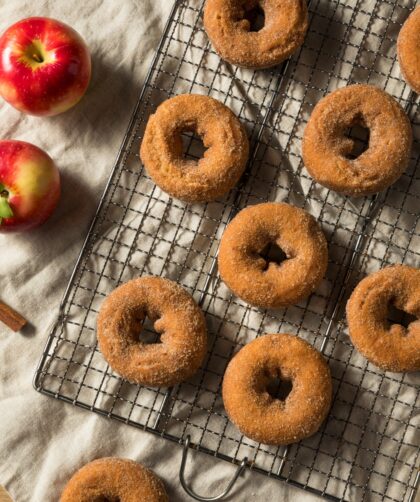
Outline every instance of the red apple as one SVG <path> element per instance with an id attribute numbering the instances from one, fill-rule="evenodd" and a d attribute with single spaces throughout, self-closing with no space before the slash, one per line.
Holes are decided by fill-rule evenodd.
<path id="1" fill-rule="evenodd" d="M 0 95 L 13 106 L 24 113 L 41 116 L 55 115 L 65 111 L 76 104 L 84 94 L 88 86 L 91 73 L 91 61 L 89 52 L 85 43 L 77 32 L 65 24 L 53 19 L 38 17 L 32 17 L 20 21 L 8 28 L 0 38 Z"/>
<path id="2" fill-rule="evenodd" d="M 51 214 L 56 206 L 60 196 L 60 181 L 59 172 L 52 159 L 41 149 L 29 143 L 15 140 L 0 141 L 0 232 L 27 230 L 43 223 Z"/>

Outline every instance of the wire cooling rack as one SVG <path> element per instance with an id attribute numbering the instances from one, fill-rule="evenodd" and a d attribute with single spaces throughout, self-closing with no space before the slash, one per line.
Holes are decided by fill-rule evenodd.
<path id="1" fill-rule="evenodd" d="M 239 465 L 242 461 L 249 468 L 301 487 L 332 500 L 369 500 L 412 501 L 418 480 L 419 440 L 416 417 L 419 395 L 414 375 L 385 373 L 368 363 L 353 347 L 349 339 L 344 314 L 345 301 L 355 284 L 365 275 L 393 262 L 420 267 L 420 142 L 420 120 L 418 100 L 402 80 L 396 58 L 396 39 L 401 25 L 415 5 L 411 0 L 312 0 L 310 4 L 310 26 L 304 45 L 291 60 L 271 71 L 253 71 L 236 68 L 220 60 L 211 47 L 202 26 L 203 0 L 176 1 L 110 178 L 67 289 L 35 377 L 35 387 L 43 393 L 185 444 L 184 456 L 191 447 Z M 111 371 L 97 348 L 95 332 L 96 317 L 103 298 L 120 283 L 143 274 L 156 274 L 175 280 L 189 290 L 205 312 L 209 331 L 209 347 L 205 364 L 193 379 L 172 389 L 154 389 L 128 384 Z M 388 91 L 404 106 L 412 121 L 415 138 L 410 167 L 397 183 L 378 197 L 358 199 L 345 198 L 316 184 L 306 172 L 301 161 L 301 137 L 311 111 L 321 97 L 335 89 L 356 82 L 368 82 Z M 334 401 L 329 417 L 316 435 L 288 448 L 269 447 L 244 438 L 225 416 L 220 391 L 224 370 L 232 355 L 256 336 L 271 332 L 297 333 L 326 355 L 334 378 Z M 217 274 L 216 258 L 219 241 L 227 222 L 243 206 L 266 201 L 285 201 L 304 208 L 318 219 L 329 241 L 330 264 L 324 281 L 310 298 L 286 310 L 259 311 L 232 296 Z M 151 182 L 141 165 L 138 152 L 147 119 L 159 103 L 179 93 L 206 93 L 230 106 L 247 128 L 252 147 L 248 169 L 241 182 L 228 196 L 216 202 L 191 206 L 170 198 Z M 185 135 L 186 156 L 197 159 L 203 150 L 197 137 Z M 355 139 L 361 131 L 348 131 Z"/>

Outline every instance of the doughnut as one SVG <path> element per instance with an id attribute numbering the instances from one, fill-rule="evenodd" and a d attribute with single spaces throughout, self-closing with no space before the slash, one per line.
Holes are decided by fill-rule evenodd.
<path id="1" fill-rule="evenodd" d="M 337 192 L 356 197 L 368 195 L 384 190 L 400 177 L 408 164 L 412 140 L 412 133 L 409 119 L 399 104 L 387 93 L 373 86 L 357 84 L 336 90 L 324 98 L 315 106 L 304 132 L 303 145 L 303 160 L 308 171 L 317 182 Z M 360 125 L 370 130 L 369 148 L 354 160 L 348 158 L 354 146 L 354 141 L 345 135 L 347 129 L 356 125 Z"/>
<path id="2" fill-rule="evenodd" d="M 397 42 L 397 51 L 400 68 L 405 80 L 416 93 L 420 93 L 420 5 L 414 9 L 404 24 L 399 34 Z"/>
<path id="3" fill-rule="evenodd" d="M 308 15 L 305 0 L 207 0 L 204 12 L 204 28 L 214 48 L 221 58 L 237 66 L 253 69 L 267 68 L 277 65 L 293 54 L 302 44 L 308 28 Z M 265 24 L 260 31 L 251 31 L 251 24 L 249 18 L 258 7 L 264 11 Z"/>
<path id="4" fill-rule="evenodd" d="M 193 299 L 181 286 L 167 279 L 149 276 L 132 280 L 118 287 L 104 301 L 100 309 L 97 322 L 97 336 L 101 352 L 113 370 L 130 382 L 143 385 L 158 386 L 172 386 L 189 378 L 198 370 L 206 354 L 207 340 L 205 320 L 202 312 Z M 154 329 L 161 334 L 160 343 L 144 343 L 139 338 L 146 315 L 154 324 Z"/>
<path id="5" fill-rule="evenodd" d="M 228 225 L 222 237 L 218 257 L 219 272 L 226 285 L 241 299 L 255 306 L 263 308 L 274 308 L 285 307 L 296 303 L 313 292 L 322 279 L 326 271 L 328 260 L 327 242 L 320 227 L 312 216 L 303 210 L 284 203 L 265 203 L 247 207 L 240 211 Z M 279 264 L 265 259 L 260 255 L 273 242 L 286 254 L 286 259 Z"/>
<path id="6" fill-rule="evenodd" d="M 270 334 L 259 337 L 243 347 L 229 363 L 224 376 L 222 390 L 224 406 L 230 419 L 244 435 L 255 441 L 271 445 L 285 445 L 299 441 L 314 434 L 326 417 L 330 408 L 332 399 L 332 382 L 329 367 L 320 353 L 299 337 L 288 334 Z M 291 383 L 292 389 L 285 399 L 277 399 L 269 392 L 271 383 L 277 379 Z"/>
<path id="7" fill-rule="evenodd" d="M 420 270 L 404 265 L 392 265 L 369 275 L 356 286 L 347 304 L 347 320 L 351 340 L 358 351 L 376 366 L 386 371 L 401 372 L 420 371 Z M 400 324 L 395 324 L 388 320 L 389 309 L 391 305 L 413 316 L 418 317 L 416 321 L 410 323 L 407 328 Z"/>
<path id="8" fill-rule="evenodd" d="M 168 497 L 163 482 L 150 470 L 138 463 L 130 460 L 118 458 L 101 458 L 89 463 L 76 472 L 67 484 L 60 498 L 60 502 L 168 502 Z"/>
<path id="9" fill-rule="evenodd" d="M 228 192 L 238 181 L 246 167 L 249 151 L 249 144 L 245 130 L 238 119 L 228 107 L 211 97 L 201 95 L 185 94 L 169 99 L 162 103 L 148 121 L 140 150 L 141 159 L 149 175 L 160 188 L 172 196 L 189 203 L 212 201 Z M 194 132 L 201 137 L 206 150 L 203 157 L 198 162 L 184 158 L 181 132 Z"/>

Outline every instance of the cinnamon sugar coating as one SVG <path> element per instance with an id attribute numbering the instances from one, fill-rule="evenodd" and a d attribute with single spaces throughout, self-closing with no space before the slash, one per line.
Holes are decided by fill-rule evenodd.
<path id="1" fill-rule="evenodd" d="M 317 431 L 327 415 L 332 402 L 332 382 L 329 367 L 320 353 L 299 337 L 287 334 L 270 334 L 259 337 L 240 350 L 229 363 L 224 376 L 223 385 L 223 399 L 225 408 L 231 420 L 246 437 L 265 444 L 282 445 L 293 443 L 312 435 Z M 277 378 L 292 381 L 292 390 L 285 400 L 275 399 L 267 390 L 270 382 Z"/>
<path id="2" fill-rule="evenodd" d="M 127 459 L 115 458 L 101 458 L 86 465 L 75 473 L 66 486 L 60 498 L 60 502 L 97 502 L 101 501 L 124 502 L 168 502 L 168 497 L 163 483 L 153 472 L 136 462 Z"/>
<path id="3" fill-rule="evenodd" d="M 188 293 L 179 285 L 169 280 L 158 277 L 142 277 L 128 282 L 115 289 L 106 299 L 102 305 L 97 319 L 97 336 L 101 352 L 111 367 L 125 379 L 134 383 L 153 386 L 172 386 L 189 378 L 196 372 L 202 363 L 206 353 L 207 345 L 206 327 L 203 313 Z M 153 321 L 155 330 L 161 334 L 160 343 L 144 343 L 138 340 L 146 316 Z"/>
<path id="4" fill-rule="evenodd" d="M 284 203 L 264 203 L 245 208 L 229 223 L 222 237 L 218 257 L 219 272 L 223 280 L 236 295 L 248 303 L 263 308 L 275 308 L 284 307 L 298 302 L 314 291 L 324 276 L 328 262 L 327 242 L 320 227 L 314 218 L 306 211 Z M 279 264 L 272 261 L 267 261 L 260 255 L 269 243 L 276 243 L 288 258 Z"/>
<path id="5" fill-rule="evenodd" d="M 308 17 L 306 4 L 304 0 L 207 0 L 204 12 L 204 28 L 216 51 L 222 59 L 241 67 L 255 69 L 272 67 L 282 62 L 290 56 L 302 45 L 308 26 Z M 247 12 L 251 11 L 259 6 L 264 10 L 265 23 L 262 29 L 258 31 L 250 31 L 251 27 L 250 22 L 246 17 Z"/>
<path id="6" fill-rule="evenodd" d="M 397 42 L 397 51 L 400 68 L 405 80 L 416 93 L 420 93 L 420 6 L 417 6 L 407 19 L 404 24 L 399 34 Z"/>
<path id="7" fill-rule="evenodd" d="M 187 202 L 205 202 L 214 200 L 226 193 L 235 186 L 244 170 L 248 159 L 249 145 L 246 133 L 239 120 L 229 108 L 215 99 L 202 95 L 187 94 L 177 96 L 162 103 L 149 118 L 140 151 L 140 156 L 149 175 L 160 188 L 172 196 Z M 201 137 L 206 150 L 203 157 L 197 162 L 184 159 L 181 132 L 193 131 Z"/>
<path id="8" fill-rule="evenodd" d="M 403 265 L 394 265 L 385 268 L 364 278 L 355 288 L 347 304 L 347 318 L 351 340 L 355 346 L 370 362 L 384 370 L 397 372 L 420 371 L 420 270 Z M 388 318 L 389 308 L 392 303 L 396 308 L 415 316 L 417 320 L 409 324 L 407 328 L 399 324 L 390 322 Z"/>
<path id="9" fill-rule="evenodd" d="M 308 171 L 317 182 L 333 190 L 355 197 L 372 194 L 385 189 L 400 177 L 408 164 L 412 141 L 411 125 L 406 114 L 399 104 L 387 93 L 371 85 L 353 85 L 334 91 L 318 102 L 312 113 L 304 133 L 302 149 L 304 163 Z M 347 158 L 353 149 L 354 141 L 345 135 L 345 130 L 357 124 L 366 127 L 370 132 L 369 147 L 361 155 L 352 160 Z"/>

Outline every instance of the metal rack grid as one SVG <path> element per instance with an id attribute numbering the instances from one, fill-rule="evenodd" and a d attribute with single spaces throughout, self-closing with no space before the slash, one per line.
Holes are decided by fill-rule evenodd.
<path id="1" fill-rule="evenodd" d="M 51 332 L 34 379 L 38 391 L 184 444 L 189 436 L 191 447 L 237 464 L 247 457 L 246 466 L 334 500 L 369 500 L 412 501 L 418 480 L 417 470 L 419 450 L 416 416 L 419 394 L 414 375 L 383 373 L 360 356 L 349 341 L 344 314 L 345 299 L 361 277 L 390 263 L 405 263 L 420 267 L 420 115 L 417 98 L 400 77 L 395 48 L 398 31 L 415 3 L 411 0 L 311 0 L 310 5 L 310 27 L 303 47 L 285 64 L 268 72 L 239 69 L 221 61 L 211 48 L 202 26 L 203 0 L 180 0 L 176 1 L 108 183 L 60 307 L 58 318 Z M 314 183 L 305 170 L 300 155 L 302 133 L 314 104 L 328 92 L 356 81 L 377 84 L 399 100 L 411 117 L 415 139 L 410 166 L 399 181 L 379 197 L 356 199 L 345 198 Z M 139 387 L 121 380 L 107 365 L 96 346 L 95 319 L 103 298 L 123 281 L 145 274 L 158 274 L 177 281 L 191 292 L 206 314 L 210 343 L 205 365 L 193 379 L 170 390 Z M 324 353 L 330 364 L 334 385 L 334 402 L 328 418 L 317 435 L 285 449 L 258 444 L 240 435 L 225 415 L 220 390 L 224 370 L 231 356 L 250 340 L 267 332 L 292 332 L 304 338 Z M 310 298 L 288 309 L 260 311 L 232 296 L 217 274 L 216 259 L 219 240 L 228 221 L 242 207 L 267 200 L 288 202 L 306 209 L 318 219 L 329 241 L 330 264 L 324 282 Z M 214 203 L 189 205 L 170 198 L 152 183 L 140 164 L 138 151 L 147 118 L 163 100 L 181 93 L 209 94 L 227 104 L 245 124 L 251 143 L 251 159 L 242 181 L 228 196 Z M 203 150 L 197 137 L 185 135 L 186 156 L 197 159 Z M 357 140 L 357 131 L 348 132 Z"/>

